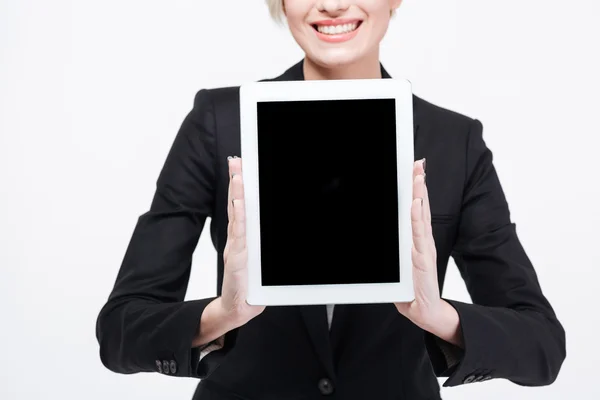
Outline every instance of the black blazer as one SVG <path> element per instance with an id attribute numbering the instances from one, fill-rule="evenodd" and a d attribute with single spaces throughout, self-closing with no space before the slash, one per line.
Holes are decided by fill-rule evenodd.
<path id="1" fill-rule="evenodd" d="M 549 385 L 555 380 L 566 355 L 565 332 L 541 290 L 535 272 L 517 236 L 503 191 L 492 163 L 492 154 L 483 141 L 481 122 L 413 96 L 415 159 L 427 158 L 427 177 L 441 291 L 449 257 L 454 257 L 474 304 L 448 300 L 459 313 L 466 351 L 459 353 L 458 363 L 448 365 L 443 350 L 450 348 L 400 315 L 393 304 L 337 305 L 329 333 L 325 306 L 270 306 L 257 318 L 226 335 L 224 348 L 210 353 L 199 362 L 199 350 L 190 347 L 204 309 L 214 298 L 184 301 L 193 254 L 207 217 L 211 217 L 210 234 L 218 255 L 217 294 L 221 292 L 224 247 L 226 243 L 228 173 L 227 156 L 240 154 L 239 105 L 238 86 L 198 91 L 192 109 L 183 122 L 159 176 L 150 210 L 139 218 L 108 301 L 99 313 L 96 330 L 102 364 L 116 373 L 158 372 L 174 376 L 202 378 L 193 399 L 316 399 L 326 394 L 337 399 L 440 399 L 438 377 L 447 377 L 443 386 L 453 386 L 495 378 L 506 379 L 523 386 Z M 304 80 L 301 61 L 273 80 Z M 391 76 L 381 67 L 384 79 Z"/>

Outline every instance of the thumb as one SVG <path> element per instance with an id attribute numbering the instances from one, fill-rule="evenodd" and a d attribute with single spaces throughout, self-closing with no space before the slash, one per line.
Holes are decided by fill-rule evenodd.
<path id="1" fill-rule="evenodd" d="M 413 302 L 397 302 L 399 303 L 394 303 L 399 313 L 408 318 L 408 317 L 412 303 Z"/>

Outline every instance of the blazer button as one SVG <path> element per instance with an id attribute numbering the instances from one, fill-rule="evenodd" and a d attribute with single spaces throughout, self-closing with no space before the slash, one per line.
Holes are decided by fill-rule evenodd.
<path id="1" fill-rule="evenodd" d="M 472 383 L 475 379 L 476 377 L 474 375 L 470 375 L 466 377 L 463 381 L 463 383 Z"/>
<path id="2" fill-rule="evenodd" d="M 160 360 L 156 360 L 155 362 L 157 370 L 160 373 L 162 373 L 162 362 Z"/>
<path id="3" fill-rule="evenodd" d="M 163 360 L 163 370 L 165 374 L 169 374 L 169 367 L 170 369 L 169 362 L 167 360 Z"/>
<path id="4" fill-rule="evenodd" d="M 318 387 L 320 391 L 323 395 L 329 395 L 333 393 L 334 389 L 332 382 L 329 379 L 325 378 L 321 378 L 318 383 Z"/>
<path id="5" fill-rule="evenodd" d="M 170 363 L 170 370 L 171 374 L 175 374 L 177 371 L 177 365 L 175 361 L 173 360 L 171 360 Z"/>

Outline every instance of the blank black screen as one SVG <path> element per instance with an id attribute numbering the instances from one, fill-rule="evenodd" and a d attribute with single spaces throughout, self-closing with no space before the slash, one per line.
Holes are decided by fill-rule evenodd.
<path id="1" fill-rule="evenodd" d="M 257 105 L 257 116 L 259 163 L 262 282 L 263 286 L 374 283 L 399 282 L 399 275 L 395 103 L 395 99 L 361 99 L 357 100 L 338 100 L 262 102 Z"/>

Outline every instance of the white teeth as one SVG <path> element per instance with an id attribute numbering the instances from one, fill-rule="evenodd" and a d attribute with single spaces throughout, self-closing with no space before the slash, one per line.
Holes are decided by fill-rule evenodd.
<path id="1" fill-rule="evenodd" d="M 353 31 L 358 27 L 358 23 L 349 23 L 351 24 L 335 25 L 336 26 L 330 25 L 317 25 L 317 30 L 321 33 L 331 35 L 346 33 Z"/>

